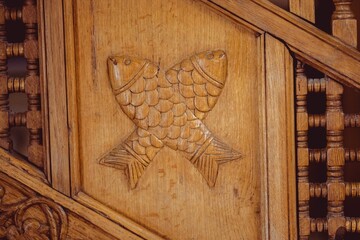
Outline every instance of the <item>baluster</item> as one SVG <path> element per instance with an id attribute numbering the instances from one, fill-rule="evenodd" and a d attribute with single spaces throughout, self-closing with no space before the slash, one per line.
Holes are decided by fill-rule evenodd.
<path id="1" fill-rule="evenodd" d="M 333 0 L 335 6 L 335 10 L 332 16 L 332 34 L 340 39 L 346 43 L 354 47 L 357 47 L 357 21 L 353 12 L 351 8 L 352 0 Z"/>
<path id="2" fill-rule="evenodd" d="M 5 16 L 6 9 L 4 0 L 0 0 L 0 147 L 5 148 L 3 149 L 10 150 L 12 147 L 12 143 L 9 137 L 10 136 L 9 131 L 9 121 L 8 123 L 9 115 L 9 106 L 7 82 L 7 66 L 6 41 Z"/>
<path id="3" fill-rule="evenodd" d="M 343 92 L 343 87 L 338 83 L 328 78 L 326 90 L 326 102 L 327 106 L 326 111 L 327 147 L 327 169 L 328 203 L 328 227 L 329 239 L 334 239 L 337 229 L 345 226 L 344 208 L 345 192 L 345 186 L 343 176 L 343 170 L 345 162 L 345 151 L 343 147 L 344 114 L 342 110 L 342 105 L 341 100 Z"/>
<path id="4" fill-rule="evenodd" d="M 42 168 L 44 164 L 43 158 L 42 135 L 41 129 L 42 127 L 40 89 L 40 84 L 38 62 L 39 55 L 38 54 L 37 27 L 37 13 L 35 0 L 25 0 L 22 12 L 22 16 L 25 27 L 24 56 L 27 61 L 27 76 L 25 82 L 25 91 L 28 97 L 28 102 L 27 123 L 26 125 L 29 130 L 30 136 L 30 140 L 28 150 L 28 160 L 40 168 Z"/>
<path id="5" fill-rule="evenodd" d="M 308 137 L 308 126 L 309 128 L 307 109 L 307 94 L 308 86 L 307 79 L 304 73 L 304 64 L 298 61 L 296 71 L 296 104 L 297 106 L 296 111 L 297 123 L 296 121 L 297 143 L 297 150 L 298 160 L 297 164 L 298 186 L 298 201 L 299 223 L 299 235 L 301 240 L 307 240 L 310 235 L 310 226 L 309 203 L 310 196 L 309 189 L 309 181 L 308 177 L 309 171 L 309 162 Z"/>

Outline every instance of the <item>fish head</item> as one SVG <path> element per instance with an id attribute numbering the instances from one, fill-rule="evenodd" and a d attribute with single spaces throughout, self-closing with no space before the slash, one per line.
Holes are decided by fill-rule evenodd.
<path id="1" fill-rule="evenodd" d="M 107 62 L 108 64 L 108 68 L 111 85 L 114 92 L 121 92 L 128 88 L 132 84 L 134 80 L 136 80 L 139 74 L 141 74 L 144 68 L 147 64 L 149 60 L 123 55 L 125 56 L 113 56 L 109 57 Z"/>
<path id="2" fill-rule="evenodd" d="M 202 71 L 204 73 L 209 77 L 216 82 L 222 87 L 225 83 L 227 75 L 227 58 L 226 53 L 222 50 L 215 50 L 213 51 L 207 51 L 196 54 L 194 60 L 193 58 L 193 63 L 195 60 L 195 65 L 197 65 Z"/>

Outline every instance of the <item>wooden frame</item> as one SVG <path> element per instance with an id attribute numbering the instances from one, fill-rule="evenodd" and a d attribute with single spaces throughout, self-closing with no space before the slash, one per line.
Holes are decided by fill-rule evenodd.
<path id="1" fill-rule="evenodd" d="M 266 61 L 266 69 L 258 69 L 264 75 L 264 95 L 266 90 L 266 95 L 260 96 L 261 102 L 266 103 L 267 109 L 278 109 L 278 111 L 273 111 L 262 109 L 263 123 L 263 130 L 260 134 L 264 137 L 263 142 L 265 147 L 263 151 L 265 157 L 262 169 L 264 176 L 269 176 L 262 181 L 263 203 L 263 218 L 264 226 L 263 235 L 265 239 L 277 239 L 281 238 L 296 239 L 295 179 L 294 129 L 293 108 L 282 105 L 282 101 L 288 101 L 288 106 L 292 106 L 293 100 L 292 71 L 286 72 L 284 68 L 276 68 L 282 66 L 287 66 L 286 69 L 292 69 L 292 60 L 286 47 L 280 42 L 269 35 L 267 37 L 255 27 L 251 26 L 252 30 L 257 30 L 259 34 L 259 47 L 266 57 L 258 60 L 261 67 Z M 82 191 L 81 187 L 82 179 L 80 170 L 78 134 L 79 123 L 77 119 L 77 81 L 79 77 L 75 68 L 75 63 L 78 56 L 72 54 L 77 48 L 74 39 L 74 35 L 77 25 L 74 21 L 73 14 L 68 14 L 65 20 L 67 79 L 68 101 L 70 137 L 71 193 L 72 197 L 81 203 L 104 214 L 109 218 L 119 223 L 130 230 L 145 238 L 157 239 L 161 238 L 134 222 L 121 215 L 110 208 L 104 206 Z M 66 0 L 64 4 L 66 13 L 73 13 L 73 8 L 77 6 L 70 0 Z M 274 143 L 279 143 L 286 138 L 286 148 Z M 245 24 L 248 28 L 250 25 L 236 18 L 237 24 Z M 274 50 L 265 50 L 265 45 L 271 46 Z M 285 124 L 287 131 L 279 135 Z M 283 72 L 281 79 L 277 77 Z M 272 127 L 273 131 L 266 133 Z M 289 160 L 289 162 L 275 160 Z"/>
<path id="2" fill-rule="evenodd" d="M 258 97 L 267 109 L 261 109 L 262 123 L 261 129 L 262 143 L 260 147 L 264 157 L 264 164 L 261 169 L 263 176 L 267 176 L 262 183 L 263 219 L 264 226 L 263 233 L 264 239 L 296 239 L 297 231 L 296 221 L 295 150 L 294 114 L 292 58 L 288 49 L 277 37 L 283 39 L 290 48 L 298 57 L 348 85 L 360 87 L 359 53 L 336 39 L 328 36 L 316 29 L 310 24 L 267 3 L 247 0 L 235 1 L 211 0 L 203 2 L 230 19 L 257 32 L 259 48 L 264 54 L 264 58 L 259 60 L 259 66 L 263 66 L 259 71 L 263 77 L 263 95 Z M 105 216 L 101 221 L 94 220 L 98 226 L 125 239 L 136 239 L 135 233 L 143 238 L 162 239 L 158 235 L 151 232 L 142 226 L 95 201 L 80 189 L 82 181 L 80 169 L 78 135 L 79 124 L 77 113 L 77 85 L 78 75 L 75 65 L 78 57 L 75 53 L 77 48 L 74 32 L 80 27 L 76 23 L 73 9 L 77 7 L 75 0 L 54 0 L 50 4 L 44 0 L 40 0 L 40 8 L 45 12 L 41 35 L 45 37 L 43 57 L 47 64 L 43 71 L 47 79 L 42 87 L 49 92 L 43 106 L 48 107 L 49 118 L 47 135 L 51 162 L 51 187 L 76 200 L 70 200 L 62 195 L 51 192 L 51 188 L 44 185 L 38 173 L 32 173 L 33 177 L 27 175 L 18 161 L 11 157 L 1 160 L 0 169 L 7 174 L 17 174 L 22 182 L 41 194 L 55 199 L 59 203 L 78 213 L 85 211 L 85 218 L 89 220 L 99 216 L 95 211 Z M 331 51 L 334 57 L 330 58 L 323 54 Z M 268 25 L 269 19 L 274 20 L 274 24 Z M 291 27 L 292 34 L 287 33 Z M 318 48 L 317 44 L 321 44 L 322 48 Z M 80 204 L 88 206 L 92 211 Z M 316 43 L 310 45 L 309 41 Z M 343 61 L 337 61 L 340 57 Z M 284 138 L 286 148 L 283 144 Z M 7 156 L 6 152 L 1 154 Z"/>

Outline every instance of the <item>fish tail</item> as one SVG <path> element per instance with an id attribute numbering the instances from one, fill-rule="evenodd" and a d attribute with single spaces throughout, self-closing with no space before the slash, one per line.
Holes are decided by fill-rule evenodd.
<path id="1" fill-rule="evenodd" d="M 211 137 L 204 143 L 192 157 L 190 160 L 199 171 L 205 179 L 210 187 L 214 186 L 217 178 L 219 166 L 220 164 L 224 163 L 241 158 L 242 156 L 240 153 L 234 150 L 230 147 L 216 138 Z"/>
<path id="2" fill-rule="evenodd" d="M 138 182 L 144 171 L 151 162 L 156 155 L 160 150 L 162 146 L 159 141 L 155 142 L 153 141 L 154 136 L 139 136 L 136 129 L 125 142 L 119 145 L 103 156 L 99 161 L 100 164 L 122 170 L 126 170 L 125 171 L 129 180 L 130 186 L 132 189 L 136 187 Z"/>

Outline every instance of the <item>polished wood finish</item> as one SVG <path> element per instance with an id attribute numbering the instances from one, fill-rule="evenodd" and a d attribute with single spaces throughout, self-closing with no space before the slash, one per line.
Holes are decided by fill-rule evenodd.
<path id="1" fill-rule="evenodd" d="M 309 23 L 292 14 L 280 9 L 267 1 L 231 0 L 201 0 L 212 7 L 237 21 L 245 21 L 250 23 L 258 29 L 268 32 L 284 41 L 297 56 L 306 63 L 324 72 L 329 76 L 334 78 L 346 85 L 358 88 L 360 87 L 360 66 L 359 68 L 360 53 L 355 49 L 345 44 L 340 40 L 330 36 Z M 328 53 L 332 53 L 330 58 Z M 342 58 L 342 62 L 337 60 Z"/>
<path id="2" fill-rule="evenodd" d="M 1 173 L 0 176 L 0 196 L 1 200 L 0 209 L 2 218 L 0 220 L 0 237 L 7 239 L 56 239 L 60 240 L 71 239 L 92 239 L 96 240 L 103 239 L 118 239 L 68 209 L 61 206 L 52 200 L 42 196 L 15 180 Z"/>
<path id="3" fill-rule="evenodd" d="M 9 136 L 9 131 L 12 127 L 23 126 L 27 128 L 29 133 L 29 143 L 28 148 L 27 161 L 34 165 L 45 172 L 47 171 L 47 166 L 45 162 L 44 152 L 42 139 L 43 119 L 41 113 L 41 109 L 39 67 L 39 48 L 37 32 L 38 28 L 37 26 L 38 22 L 36 1 L 28 0 L 23 3 L 22 9 L 8 9 L 4 1 L 0 2 L 1 25 L 3 29 L 2 33 L 2 41 L 0 45 L 2 60 L 1 95 L 2 101 L 1 105 L 2 113 L 2 121 L 1 119 L 2 129 L 1 146 L 6 149 L 12 151 L 12 142 Z M 9 21 L 21 21 L 24 25 L 24 41 L 20 43 L 15 43 L 7 42 L 5 24 Z M 26 92 L 28 100 L 27 107 L 28 111 L 21 113 L 10 113 L 8 95 L 17 92 Z M 13 57 L 21 57 L 25 59 L 27 63 L 26 67 L 27 73 L 25 77 L 10 76 L 7 72 L 7 59 Z"/>
<path id="4" fill-rule="evenodd" d="M 313 23 L 315 23 L 315 0 L 289 0 L 289 7 L 291 12 Z"/>
<path id="5" fill-rule="evenodd" d="M 68 139 L 71 132 L 67 123 L 67 104 L 66 73 L 63 27 L 63 5 L 61 1 L 40 1 L 42 11 L 44 11 L 44 18 L 42 22 L 43 46 L 42 48 L 44 60 L 42 65 L 46 78 L 43 85 L 46 90 L 44 93 L 44 104 L 49 107 L 44 109 L 46 115 L 49 119 L 47 127 L 48 131 L 47 143 L 51 149 L 48 156 L 51 160 L 51 176 L 52 186 L 66 195 L 70 196 L 70 164 L 68 159 L 69 151 L 69 147 Z"/>
<path id="6" fill-rule="evenodd" d="M 5 149 L 11 149 L 10 128 L 20 126 L 28 127 L 30 134 L 30 164 L 0 148 L 0 226 L 1 237 L 12 239 L 43 237 L 47 239 L 309 239 L 313 232 L 326 232 L 331 240 L 345 232 L 359 232 L 360 218 L 344 216 L 344 198 L 360 196 L 360 185 L 356 182 L 344 182 L 343 168 L 348 161 L 360 161 L 360 150 L 343 147 L 344 127 L 360 127 L 359 114 L 344 114 L 342 108 L 343 84 L 356 88 L 360 87 L 360 54 L 355 50 L 354 19 L 348 7 L 351 0 L 334 0 L 336 8 L 333 18 L 334 38 L 314 28 L 314 1 L 290 0 L 290 11 L 300 17 L 280 9 L 266 1 L 238 0 L 167 0 L 139 1 L 26 0 L 22 9 L 9 9 L 0 1 L 0 141 Z M 26 31 L 24 43 L 7 43 L 5 21 L 24 21 Z M 27 60 L 28 74 L 23 77 L 6 75 L 7 58 L 22 57 Z M 9 113 L 8 96 L 13 93 L 26 93 L 29 99 L 27 112 Z M 327 145 L 323 148 L 309 149 L 309 132 L 312 128 L 326 128 Z M 315 198 L 327 198 L 328 212 L 326 218 L 311 218 L 310 201 Z M 326 113 L 308 113 L 308 94 L 326 96 Z M 310 182 L 309 173 L 311 164 L 321 164 L 327 167 L 327 182 Z M 306 63 L 328 75 L 318 78 L 309 78 L 305 72 Z M 8 200 L 14 207 L 6 209 Z"/>
<path id="7" fill-rule="evenodd" d="M 149 60 L 126 56 L 111 56 L 108 60 L 109 76 L 113 91 L 119 105 L 126 115 L 134 122 L 137 127 L 123 143 L 113 149 L 100 160 L 102 164 L 126 171 L 131 187 L 135 188 L 140 178 L 148 166 L 164 146 L 179 152 L 195 166 L 211 188 L 215 185 L 218 174 L 220 164 L 241 158 L 241 154 L 234 150 L 218 139 L 214 135 L 206 126 L 203 121 L 216 104 L 226 82 L 228 62 L 226 53 L 221 50 L 202 52 L 183 60 L 166 71 L 161 71 L 159 66 Z"/>

